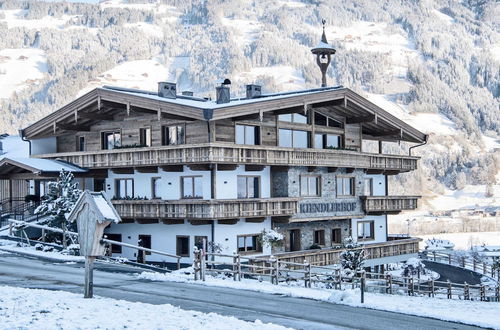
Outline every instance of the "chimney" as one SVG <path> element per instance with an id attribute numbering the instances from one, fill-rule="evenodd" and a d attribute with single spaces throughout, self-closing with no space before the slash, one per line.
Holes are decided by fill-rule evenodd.
<path id="1" fill-rule="evenodd" d="M 175 99 L 176 97 L 176 85 L 175 83 L 165 82 L 159 82 L 158 85 L 158 96 L 166 98 Z"/>
<path id="2" fill-rule="evenodd" d="M 257 98 L 261 96 L 261 88 L 263 88 L 259 85 L 251 84 L 247 85 L 246 86 L 246 98 L 249 99 Z"/>
<path id="3" fill-rule="evenodd" d="M 182 94 L 184 96 L 192 96 L 194 95 L 192 91 L 183 91 Z"/>
<path id="4" fill-rule="evenodd" d="M 230 101 L 230 90 L 229 86 L 232 82 L 227 78 L 222 82 L 221 86 L 217 86 L 216 89 L 216 103 L 218 104 L 229 103 Z"/>

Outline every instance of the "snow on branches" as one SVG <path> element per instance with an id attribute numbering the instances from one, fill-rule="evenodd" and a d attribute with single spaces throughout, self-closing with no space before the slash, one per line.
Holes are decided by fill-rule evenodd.
<path id="1" fill-rule="evenodd" d="M 263 229 L 259 237 L 260 241 L 263 246 L 268 246 L 277 247 L 282 245 L 283 243 L 284 236 L 276 231 L 272 229 L 267 230 Z"/>
<path id="2" fill-rule="evenodd" d="M 340 262 L 342 267 L 345 271 L 349 271 L 353 273 L 352 276 L 357 271 L 361 269 L 364 263 L 365 259 L 365 252 L 361 245 L 355 242 L 353 238 L 349 236 L 349 237 L 345 238 L 344 242 L 342 246 L 344 250 L 340 255 Z"/>

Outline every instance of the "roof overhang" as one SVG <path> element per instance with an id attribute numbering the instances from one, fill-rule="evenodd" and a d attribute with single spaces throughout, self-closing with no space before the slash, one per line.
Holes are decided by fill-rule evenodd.
<path id="1" fill-rule="evenodd" d="M 0 179 L 20 178 L 41 177 L 55 177 L 59 176 L 60 171 L 64 169 L 75 174 L 80 174 L 87 173 L 88 170 L 75 165 L 56 160 L 21 158 L 12 159 L 8 158 L 4 158 L 0 160 Z"/>

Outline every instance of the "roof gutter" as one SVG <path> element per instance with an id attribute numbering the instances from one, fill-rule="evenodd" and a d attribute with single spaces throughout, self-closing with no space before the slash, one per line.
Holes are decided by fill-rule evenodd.
<path id="1" fill-rule="evenodd" d="M 415 148 L 422 146 L 427 144 L 428 140 L 428 135 L 425 135 L 424 142 L 420 144 L 414 145 L 416 146 L 411 146 L 409 149 L 409 156 L 412 156 L 412 149 Z"/>
<path id="2" fill-rule="evenodd" d="M 25 139 L 24 130 L 25 129 L 19 129 L 19 134 L 22 140 L 29 143 L 29 156 L 31 156 L 32 152 L 31 153 L 32 149 L 31 140 L 29 140 Z"/>

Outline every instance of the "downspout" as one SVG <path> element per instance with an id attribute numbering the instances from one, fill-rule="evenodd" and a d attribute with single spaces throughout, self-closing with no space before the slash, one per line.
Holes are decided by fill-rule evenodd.
<path id="1" fill-rule="evenodd" d="M 212 141 L 210 120 L 212 119 L 213 115 L 213 110 L 211 109 L 203 109 L 203 114 L 207 124 L 208 142 L 211 143 Z M 211 223 L 211 233 L 212 251 L 215 246 L 215 219 L 213 219 Z M 217 196 L 214 196 L 214 187 L 213 174 L 211 176 L 211 198 L 213 199 Z M 213 253 L 211 259 L 213 262 L 215 259 Z M 212 167 L 210 172 L 214 173 L 213 172 L 214 168 Z M 210 166 L 215 166 L 215 164 L 210 164 L 212 165 Z M 214 252 L 213 250 L 212 253 Z"/>
<path id="2" fill-rule="evenodd" d="M 31 144 L 31 140 L 29 140 L 25 139 L 24 132 L 24 130 L 23 129 L 19 129 L 19 134 L 23 142 L 24 141 L 29 143 L 29 156 L 31 156 L 32 152 L 31 153 L 32 148 Z"/>
<path id="3" fill-rule="evenodd" d="M 412 149 L 415 148 L 422 146 L 427 144 L 428 140 L 428 135 L 425 135 L 425 138 L 423 143 L 415 145 L 416 146 L 411 146 L 409 149 L 409 156 L 412 156 Z"/>

